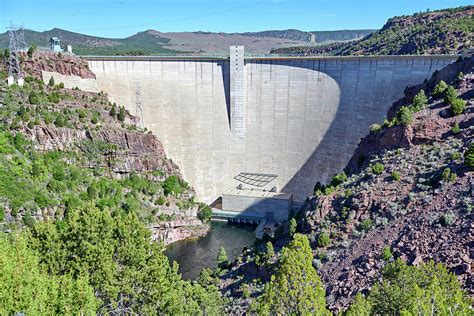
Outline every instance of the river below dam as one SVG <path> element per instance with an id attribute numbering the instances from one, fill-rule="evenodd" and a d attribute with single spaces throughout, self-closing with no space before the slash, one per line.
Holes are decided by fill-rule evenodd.
<path id="1" fill-rule="evenodd" d="M 202 268 L 216 268 L 216 259 L 219 248 L 223 246 L 226 250 L 229 260 L 235 260 L 241 253 L 243 248 L 251 246 L 255 239 L 255 225 L 233 224 L 228 224 L 225 222 L 212 221 L 210 231 L 206 236 L 196 239 L 191 239 L 178 241 L 169 245 L 165 252 L 166 256 L 172 261 L 176 261 L 179 265 L 179 271 L 182 275 L 183 279 L 195 279 Z"/>

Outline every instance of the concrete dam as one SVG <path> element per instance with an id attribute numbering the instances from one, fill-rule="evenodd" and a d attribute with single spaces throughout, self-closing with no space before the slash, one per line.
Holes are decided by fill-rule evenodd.
<path id="1" fill-rule="evenodd" d="M 402 97 L 405 87 L 421 83 L 435 71 L 454 61 L 458 56 L 395 56 L 373 57 L 244 57 L 242 47 L 233 47 L 229 58 L 207 57 L 87 57 L 90 68 L 96 75 L 98 89 L 106 92 L 112 101 L 124 106 L 131 114 L 139 116 L 142 124 L 154 133 L 163 143 L 167 156 L 178 164 L 184 177 L 196 190 L 198 198 L 209 203 L 239 185 L 238 174 L 246 173 L 257 184 L 260 178 L 271 177 L 271 182 L 256 186 L 283 193 L 292 193 L 295 200 L 304 200 L 312 191 L 316 181 L 326 182 L 336 173 L 341 171 L 349 160 L 361 137 L 367 135 L 370 124 L 382 122 L 388 109 L 394 101 Z"/>

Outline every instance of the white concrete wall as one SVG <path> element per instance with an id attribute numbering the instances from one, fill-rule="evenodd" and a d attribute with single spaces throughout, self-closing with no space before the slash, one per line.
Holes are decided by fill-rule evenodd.
<path id="1" fill-rule="evenodd" d="M 282 222 L 288 220 L 288 217 L 291 210 L 291 197 L 285 198 L 262 197 L 246 195 L 222 194 L 222 210 L 227 211 L 236 212 L 245 215 L 253 216 L 267 218 L 267 213 L 273 213 L 273 219 L 277 222 Z"/>
<path id="2" fill-rule="evenodd" d="M 239 138 L 231 133 L 228 114 L 229 92 L 229 60 L 158 58 L 135 58 L 131 60 L 109 59 L 89 61 L 90 68 L 96 75 L 100 90 L 107 92 L 112 100 L 126 107 L 131 113 L 135 113 L 135 92 L 140 83 L 144 125 L 151 129 L 164 144 L 166 154 L 178 164 L 186 180 L 190 182 L 202 200 L 211 202 L 225 192 L 227 188 L 237 185 L 233 177 L 241 172 L 272 173 L 280 176 L 270 184 L 285 192 L 295 193 L 295 200 L 301 200 L 311 193 L 316 181 L 328 181 L 333 174 L 342 170 L 356 147 L 359 139 L 368 133 L 368 128 L 372 123 L 381 122 L 392 103 L 401 97 L 406 86 L 420 83 L 435 71 L 454 61 L 455 57 L 398 56 L 394 57 L 309 58 L 287 59 L 245 59 L 246 110 L 245 137 Z"/>
<path id="3" fill-rule="evenodd" d="M 76 87 L 83 91 L 92 92 L 100 92 L 97 82 L 94 78 L 83 78 L 73 75 L 65 75 L 55 72 L 42 71 L 42 77 L 44 84 L 48 84 L 51 77 L 53 77 L 56 84 L 63 83 L 66 88 L 72 89 Z"/>

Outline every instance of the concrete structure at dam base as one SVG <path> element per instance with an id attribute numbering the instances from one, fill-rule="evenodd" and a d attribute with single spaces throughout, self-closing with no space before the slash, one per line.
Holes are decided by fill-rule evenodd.
<path id="1" fill-rule="evenodd" d="M 195 189 L 199 200 L 209 203 L 234 190 L 238 184 L 234 177 L 243 172 L 273 174 L 278 176 L 273 183 L 280 193 L 293 194 L 295 201 L 302 201 L 313 192 L 314 184 L 318 181 L 325 183 L 344 168 L 361 138 L 367 134 L 371 124 L 382 122 L 391 104 L 402 97 L 405 87 L 422 83 L 434 72 L 456 60 L 458 56 L 386 56 L 350 57 L 244 57 L 243 48 L 231 47 L 231 58 L 203 57 L 86 57 L 90 68 L 96 75 L 96 83 L 84 82 L 88 87 L 106 92 L 112 101 L 124 106 L 132 114 L 140 113 L 141 123 L 155 134 L 163 143 L 167 156 L 177 163 L 184 177 Z M 68 86 L 66 78 L 55 80 Z M 79 81 L 75 77 L 74 84 L 79 86 Z"/>
<path id="2" fill-rule="evenodd" d="M 227 191 L 222 195 L 221 209 L 213 208 L 212 220 L 225 220 L 230 222 L 258 224 L 255 233 L 257 238 L 262 239 L 265 233 L 271 237 L 278 226 L 283 222 L 289 219 L 289 215 L 292 210 L 293 202 L 292 194 L 274 192 L 257 189 L 248 189 L 235 188 Z"/>
<path id="3" fill-rule="evenodd" d="M 234 212 L 236 216 L 248 217 L 265 219 L 269 221 L 282 222 L 287 220 L 292 207 L 292 194 L 273 192 L 251 189 L 236 189 L 229 189 L 222 194 L 222 211 L 230 212 Z"/>

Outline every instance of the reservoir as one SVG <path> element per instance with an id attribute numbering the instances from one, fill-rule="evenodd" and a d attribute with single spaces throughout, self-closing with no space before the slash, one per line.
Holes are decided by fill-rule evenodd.
<path id="1" fill-rule="evenodd" d="M 255 231 L 256 225 L 242 224 L 229 224 L 225 222 L 216 221 L 212 221 L 209 233 L 205 236 L 198 239 L 194 239 L 178 241 L 169 245 L 165 252 L 166 256 L 170 259 L 170 262 L 175 261 L 179 264 L 179 271 L 182 275 L 183 279 L 195 279 L 202 268 L 216 268 L 216 259 L 219 248 L 222 246 L 226 249 L 227 255 L 229 260 L 233 261 L 241 254 L 244 247 L 248 247 L 252 245 L 255 239 Z"/>

